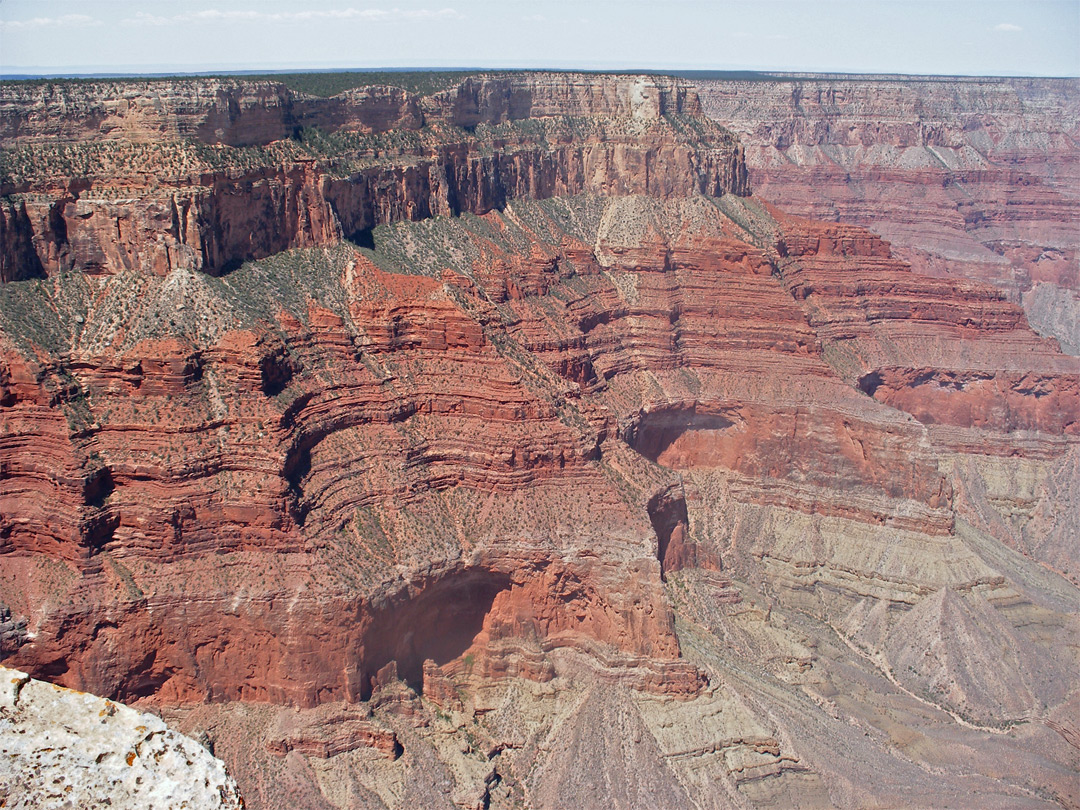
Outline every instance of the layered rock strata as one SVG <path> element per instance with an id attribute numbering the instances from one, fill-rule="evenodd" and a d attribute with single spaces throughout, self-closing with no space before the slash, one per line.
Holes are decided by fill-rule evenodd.
<path id="1" fill-rule="evenodd" d="M 106 274 L 126 267 L 162 274 L 177 266 L 217 273 L 289 248 L 333 243 L 343 235 L 363 241 L 371 227 L 398 220 L 492 210 L 512 199 L 588 193 L 656 195 L 749 193 L 740 148 L 728 132 L 702 119 L 696 95 L 675 80 L 628 77 L 613 81 L 567 74 L 538 77 L 467 79 L 455 88 L 421 98 L 394 88 L 373 88 L 326 99 L 300 99 L 281 85 L 205 82 L 70 85 L 50 92 L 48 86 L 6 86 L 0 93 L 0 126 L 10 131 L 0 183 L 0 281 L 73 269 Z M 387 99 L 400 97 L 402 108 L 386 115 Z"/>
<path id="2" fill-rule="evenodd" d="M 250 700 L 313 706 L 329 701 L 378 701 L 380 683 L 404 682 L 405 696 L 456 711 L 479 711 L 459 690 L 518 679 L 569 685 L 581 670 L 649 694 L 700 697 L 705 676 L 682 660 L 663 582 L 690 581 L 704 603 L 731 603 L 731 576 L 763 577 L 784 602 L 809 611 L 820 587 L 831 593 L 824 617 L 870 649 L 890 650 L 900 668 L 925 625 L 895 624 L 903 612 L 946 589 L 973 589 L 992 604 L 1024 604 L 1013 584 L 964 544 L 957 521 L 968 516 L 972 470 L 959 477 L 941 466 L 1007 457 L 1044 482 L 1074 451 L 1076 373 L 1052 345 L 1027 331 L 1018 308 L 991 288 L 915 276 L 867 232 L 787 218 L 752 202 L 698 198 L 675 205 L 636 197 L 511 204 L 504 212 L 379 229 L 374 253 L 350 246 L 287 254 L 244 266 L 222 279 L 176 271 L 164 279 L 127 272 L 100 281 L 71 274 L 31 286 L 9 285 L 6 409 L 5 558 L 15 612 L 39 617 L 11 660 L 65 681 L 118 696 L 182 702 Z M 935 404 L 925 405 L 917 386 L 871 389 L 866 380 L 883 369 L 926 368 L 919 347 L 945 347 L 959 329 L 963 352 L 933 348 Z M 386 720 L 350 733 L 349 751 L 393 749 L 394 725 Z M 283 734 L 267 754 L 318 758 L 338 746 Z M 1003 404 L 950 381 L 971 373 L 1017 398 Z M 19 295 L 47 296 L 51 325 L 22 319 Z M 1013 543 L 1048 560 L 1075 559 L 1060 545 L 1032 546 L 1030 525 Z M 58 333 L 69 345 L 55 369 L 30 359 Z M 50 445 L 73 471 L 61 479 L 30 452 Z M 1046 396 L 1012 384 L 1011 369 L 1021 364 L 1043 380 Z M 955 706 L 981 721 L 997 706 L 982 696 Z M 1046 510 L 1051 494 L 1034 482 L 1026 512 Z M 1016 717 L 1063 694 L 1034 691 Z M 874 293 L 861 299 L 835 291 L 852 282 Z M 168 341 L 148 337 L 171 319 Z M 1070 531 L 1044 511 L 1066 545 Z M 116 300 L 134 303 L 116 324 Z M 44 594 L 58 609 L 35 613 Z"/>
<path id="3" fill-rule="evenodd" d="M 1033 325 L 1075 354 L 1080 344 L 1078 274 L 1080 263 L 1080 157 L 1076 145 L 1080 130 L 1080 84 L 1074 79 L 1036 79 L 815 76 L 777 76 L 757 81 L 701 81 L 698 87 L 706 114 L 737 132 L 746 149 L 749 172 L 756 194 L 792 213 L 828 221 L 836 220 L 866 226 L 892 242 L 898 255 L 918 270 L 931 275 L 986 280 L 1004 289 L 1014 303 L 1022 303 Z"/>
<path id="4" fill-rule="evenodd" d="M 1029 329 L 1021 307 L 986 283 L 919 275 L 867 229 L 794 217 L 733 187 L 705 196 L 684 163 L 665 161 L 682 179 L 654 187 L 627 163 L 633 184 L 547 192 L 507 184 L 484 211 L 390 213 L 358 243 L 338 239 L 221 268 L 190 261 L 150 268 L 106 257 L 100 271 L 73 263 L 0 287 L 0 569 L 5 660 L 61 683 L 156 706 L 192 736 L 206 735 L 240 781 L 250 806 L 490 807 L 661 803 L 668 807 L 927 806 L 1045 807 L 1079 801 L 1071 775 L 1080 571 L 1076 559 L 1077 363 Z M 608 115 L 639 80 L 557 81 L 546 106 L 588 96 L 601 112 L 565 145 L 623 139 L 645 154 L 669 136 L 698 163 L 720 132 L 695 117 Z M 498 164 L 521 145 L 484 140 L 503 119 L 462 135 Z M 518 134 L 572 125 L 542 118 L 511 122 Z M 293 140 L 258 149 L 259 158 L 301 148 Z M 543 153 L 560 167 L 570 153 L 549 143 Z M 418 144 L 439 134 L 427 122 Z"/>
<path id="5" fill-rule="evenodd" d="M 63 83 L 13 83 L 5 85 L 0 111 L 0 133 L 7 143 L 102 140 L 157 141 L 191 137 L 205 143 L 238 146 L 262 145 L 293 137 L 299 129 L 315 127 L 328 131 L 379 132 L 420 129 L 427 123 L 444 123 L 461 129 L 522 119 L 568 116 L 622 116 L 629 113 L 642 120 L 667 115 L 701 116 L 701 106 L 697 93 L 683 81 L 661 76 L 602 77 L 579 74 L 512 73 L 501 75 L 478 74 L 425 93 L 410 92 L 398 86 L 362 86 L 327 99 L 308 95 L 273 81 L 211 78 Z"/>

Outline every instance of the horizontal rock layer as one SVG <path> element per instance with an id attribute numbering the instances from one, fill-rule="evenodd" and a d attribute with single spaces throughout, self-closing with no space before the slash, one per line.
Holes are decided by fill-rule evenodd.
<path id="1" fill-rule="evenodd" d="M 57 139 L 72 141 L 114 139 L 148 141 L 189 137 L 208 144 L 261 145 L 292 137 L 299 128 L 372 132 L 419 129 L 426 124 L 442 123 L 465 128 L 525 119 L 550 117 L 629 116 L 645 120 L 673 114 L 701 115 L 701 106 L 696 94 L 685 82 L 662 76 L 628 76 L 608 77 L 568 73 L 481 74 L 450 82 L 448 88 L 419 94 L 394 86 L 360 87 L 329 98 L 310 96 L 275 81 L 209 78 L 121 81 L 6 84 L 0 89 L 0 136 L 9 144 Z"/>
<path id="2" fill-rule="evenodd" d="M 639 688 L 692 696 L 704 682 L 682 663 L 660 575 L 724 565 L 722 556 L 691 534 L 685 493 L 665 471 L 725 470 L 747 483 L 736 497 L 746 503 L 940 538 L 954 534 L 953 485 L 936 458 L 942 447 L 920 422 L 970 431 L 980 454 L 1026 455 L 1014 434 L 1059 440 L 1032 456 L 1058 458 L 1075 432 L 1077 376 L 1053 345 L 1026 330 L 1021 312 L 990 287 L 917 276 L 890 257 L 886 243 L 862 230 L 789 218 L 731 197 L 664 204 L 643 196 L 512 204 L 504 212 L 379 229 L 376 252 L 310 249 L 243 266 L 221 280 L 177 269 L 164 278 L 127 273 L 98 281 L 79 273 L 11 290 L 5 320 L 2 554 L 19 585 L 8 605 L 22 615 L 40 615 L 12 661 L 118 697 L 156 694 L 174 700 L 256 699 L 305 705 L 366 698 L 381 666 L 396 660 L 400 678 L 422 690 L 424 661 L 440 666 L 474 655 L 487 671 L 551 677 L 551 651 L 569 646 L 635 672 Z M 19 293 L 49 300 L 48 326 L 21 310 Z M 497 651 L 515 638 L 537 645 L 525 659 Z M 44 594 L 65 608 L 34 614 Z M 57 579 L 39 561 L 48 558 L 69 572 Z M 926 377 L 927 355 L 939 365 Z"/>
<path id="3" fill-rule="evenodd" d="M 791 213 L 822 220 L 837 220 L 866 226 L 891 241 L 898 255 L 922 273 L 988 281 L 1004 289 L 1012 301 L 1023 304 L 1033 324 L 1043 333 L 1057 338 L 1075 354 L 1080 337 L 1076 332 L 1080 251 L 1080 154 L 1075 147 L 1080 130 L 1080 86 L 1075 79 L 944 79 L 829 77 L 792 77 L 754 82 L 706 81 L 697 84 L 706 113 L 737 133 L 746 149 L 750 176 L 757 194 Z"/>
<path id="4" fill-rule="evenodd" d="M 1076 639 L 1077 365 L 1033 331 L 1010 293 L 975 281 L 918 275 L 878 235 L 853 225 L 805 220 L 744 196 L 739 149 L 723 130 L 700 119 L 690 97 L 652 96 L 648 82 L 569 77 L 522 98 L 479 80 L 424 97 L 397 130 L 355 122 L 249 148 L 117 137 L 57 146 L 28 135 L 11 152 L 19 186 L 3 241 L 20 279 L 0 288 L 0 655 L 43 677 L 162 708 L 229 762 L 252 806 L 486 807 L 620 802 L 628 806 L 1044 806 L 1078 801 L 1070 767 Z M 432 103 L 453 108 L 454 121 L 431 118 Z"/>
<path id="5" fill-rule="evenodd" d="M 411 112 L 367 127 L 364 110 L 402 92 L 393 88 L 373 88 L 328 99 L 307 99 L 315 108 L 350 109 L 358 118 L 343 115 L 260 128 L 266 116 L 285 113 L 290 92 L 280 86 L 203 83 L 64 85 L 60 92 L 78 97 L 54 102 L 44 86 L 7 86 L 0 98 L 0 118 L 16 132 L 6 144 L 7 175 L 0 182 L 0 279 L 5 281 L 75 269 L 96 274 L 130 268 L 162 274 L 181 266 L 219 274 L 248 259 L 265 257 L 289 248 L 332 243 L 344 235 L 363 243 L 374 225 L 465 212 L 484 213 L 515 199 L 593 193 L 613 195 L 646 194 L 666 198 L 698 194 L 749 193 L 740 148 L 730 134 L 701 117 L 697 98 L 688 87 L 673 80 L 641 78 L 613 81 L 563 74 L 535 79 L 467 79 L 455 88 L 423 98 L 410 97 Z M 260 138 L 220 137 L 208 133 L 227 108 L 236 132 L 264 131 Z M 49 126 L 41 120 L 68 122 L 72 128 L 38 139 L 25 134 Z M 136 121 L 163 115 L 170 124 L 106 123 L 119 110 Z M 65 111 L 51 116 L 38 108 L 55 102 Z M 206 114 L 210 124 L 176 123 Z"/>

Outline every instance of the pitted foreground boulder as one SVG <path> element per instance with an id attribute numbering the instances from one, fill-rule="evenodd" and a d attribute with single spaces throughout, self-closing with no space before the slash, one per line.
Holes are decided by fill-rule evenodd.
<path id="1" fill-rule="evenodd" d="M 20 671 L 0 667 L 0 807 L 41 809 L 101 807 L 166 810 L 170 808 L 207 809 L 243 808 L 244 804 L 236 784 L 226 772 L 223 764 L 195 741 L 169 729 L 161 719 L 105 699 L 31 679 Z"/>

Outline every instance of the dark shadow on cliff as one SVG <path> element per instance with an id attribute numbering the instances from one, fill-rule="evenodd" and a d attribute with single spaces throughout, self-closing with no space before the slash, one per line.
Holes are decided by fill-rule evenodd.
<path id="1" fill-rule="evenodd" d="M 690 537 L 689 521 L 685 493 L 680 485 L 670 487 L 655 494 L 647 503 L 647 511 L 657 539 L 657 556 L 661 566 L 661 578 L 666 581 L 670 573 L 686 569 L 701 569 L 720 571 L 724 567 L 718 552 L 699 543 Z"/>
<path id="2" fill-rule="evenodd" d="M 372 228 L 366 228 L 353 232 L 346 237 L 346 241 L 350 242 L 358 248 L 365 248 L 371 250 L 375 250 L 375 242 Z"/>
<path id="3" fill-rule="evenodd" d="M 653 411 L 642 413 L 634 425 L 624 432 L 623 438 L 633 449 L 652 461 L 656 462 L 665 451 L 679 440 L 684 434 L 705 431 L 722 431 L 733 426 L 734 422 L 721 414 L 699 413 L 696 405 L 673 404 Z"/>
<path id="4" fill-rule="evenodd" d="M 0 212 L 0 283 L 45 278 L 47 274 L 35 247 L 33 226 L 27 213 L 25 203 L 17 206 L 9 205 L 6 214 Z M 66 239 L 62 216 L 56 224 L 55 207 L 50 212 L 49 225 L 54 231 L 61 228 L 61 238 Z"/>
<path id="5" fill-rule="evenodd" d="M 363 636 L 361 698 L 365 700 L 371 696 L 373 680 L 381 668 L 392 662 L 396 662 L 398 676 L 419 694 L 422 690 L 424 661 L 430 659 L 441 666 L 463 655 L 479 633 L 498 593 L 509 588 L 510 580 L 506 575 L 481 569 L 467 569 L 446 574 L 421 585 L 420 590 L 412 595 L 402 592 L 373 607 L 368 626 Z"/>

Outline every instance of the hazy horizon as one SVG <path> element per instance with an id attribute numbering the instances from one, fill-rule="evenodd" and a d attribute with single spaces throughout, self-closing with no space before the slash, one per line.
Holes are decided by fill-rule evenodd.
<path id="1" fill-rule="evenodd" d="M 632 74 L 756 74 L 781 77 L 804 75 L 827 76 L 886 77 L 921 79 L 981 79 L 1047 79 L 1080 80 L 1080 75 L 960 73 L 896 73 L 857 71 L 797 70 L 791 68 L 719 69 L 626 66 L 616 67 L 599 67 L 575 64 L 571 65 L 432 65 L 400 66 L 375 65 L 358 67 L 290 65 L 269 67 L 214 65 L 201 66 L 179 65 L 83 66 L 60 67 L 52 66 L 34 66 L 24 69 L 0 70 L 0 79 L 8 80 L 122 78 L 162 78 L 176 76 L 213 76 L 284 75 L 302 73 L 494 72 L 566 72 Z"/>
<path id="2" fill-rule="evenodd" d="M 730 2 L 611 0 L 505 0 L 396 0 L 385 3 L 365 1 L 253 0 L 0 0 L 0 74 L 34 75 L 153 74 L 335 70 L 538 69 L 616 71 L 743 71 L 955 76 L 1080 77 L 1080 0 L 989 0 L 867 0 Z"/>

